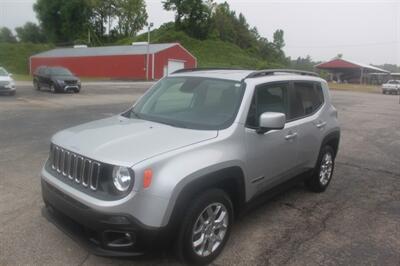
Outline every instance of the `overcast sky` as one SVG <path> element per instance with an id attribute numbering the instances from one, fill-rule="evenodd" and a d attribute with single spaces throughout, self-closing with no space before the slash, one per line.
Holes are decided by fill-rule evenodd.
<path id="1" fill-rule="evenodd" d="M 273 32 L 277 29 L 284 29 L 286 46 L 284 49 L 287 55 L 293 58 L 309 55 L 315 60 L 328 60 L 340 53 L 346 58 L 366 63 L 380 64 L 387 63 L 394 63 L 400 65 L 400 0 L 349 0 L 307 0 L 282 0 L 278 1 L 264 0 L 229 0 L 228 2 L 233 10 L 243 13 L 251 26 L 256 26 L 261 34 L 271 40 Z M 32 6 L 35 0 L 0 0 L 0 25 L 12 28 L 23 25 L 26 21 L 37 21 Z M 149 19 L 158 26 L 165 22 L 173 20 L 175 14 L 163 10 L 161 0 L 146 0 Z M 216 0 L 220 3 L 224 1 Z"/>

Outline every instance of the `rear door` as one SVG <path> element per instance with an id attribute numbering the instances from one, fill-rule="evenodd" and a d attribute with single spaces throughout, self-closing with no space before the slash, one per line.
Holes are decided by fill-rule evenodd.
<path id="1" fill-rule="evenodd" d="M 292 82 L 290 98 L 290 120 L 297 125 L 298 141 L 298 165 L 304 170 L 314 167 L 315 162 L 318 156 L 321 142 L 324 135 L 327 122 L 327 117 L 323 116 L 322 109 L 324 105 L 324 98 L 322 88 L 320 82 L 302 81 Z"/>

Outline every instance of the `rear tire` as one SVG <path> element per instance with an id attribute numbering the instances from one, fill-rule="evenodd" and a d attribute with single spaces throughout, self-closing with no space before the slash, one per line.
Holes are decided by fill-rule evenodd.
<path id="1" fill-rule="evenodd" d="M 196 197 L 186 212 L 183 218 L 179 233 L 177 238 L 175 248 L 178 256 L 184 263 L 202 265 L 207 264 L 214 260 L 221 252 L 225 245 L 229 237 L 233 221 L 233 205 L 228 195 L 223 190 L 217 189 L 211 189 Z"/>
<path id="2" fill-rule="evenodd" d="M 9 93 L 10 96 L 15 96 L 16 95 L 16 91 L 15 90 Z"/>
<path id="3" fill-rule="evenodd" d="M 331 146 L 325 145 L 321 150 L 318 159 L 317 164 L 312 173 L 311 177 L 305 180 L 305 184 L 308 189 L 314 192 L 324 192 L 330 183 L 333 173 L 334 169 L 335 153 Z"/>
<path id="4" fill-rule="evenodd" d="M 80 89 L 74 89 L 74 93 L 79 93 L 80 91 Z"/>

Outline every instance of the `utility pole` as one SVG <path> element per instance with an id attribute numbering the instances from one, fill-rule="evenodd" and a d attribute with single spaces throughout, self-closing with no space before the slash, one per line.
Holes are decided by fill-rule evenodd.
<path id="1" fill-rule="evenodd" d="M 148 39 L 147 46 L 146 63 L 146 80 L 149 80 L 149 61 L 150 45 L 150 34 L 151 26 L 152 28 L 154 24 L 152 23 L 147 23 L 148 29 Z"/>

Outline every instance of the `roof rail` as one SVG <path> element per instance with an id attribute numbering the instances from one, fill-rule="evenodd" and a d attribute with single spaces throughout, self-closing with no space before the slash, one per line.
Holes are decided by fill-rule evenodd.
<path id="1" fill-rule="evenodd" d="M 246 70 L 242 68 L 226 68 L 220 67 L 222 68 L 213 67 L 215 68 L 186 68 L 180 69 L 170 74 L 174 74 L 190 72 L 202 71 L 219 70 Z"/>
<path id="2" fill-rule="evenodd" d="M 256 71 L 251 73 L 243 79 L 251 78 L 255 78 L 264 76 L 273 75 L 276 73 L 289 73 L 301 75 L 314 76 L 319 77 L 319 75 L 318 74 L 314 72 L 298 70 L 288 69 L 266 69 L 268 70 L 264 70 Z"/>

